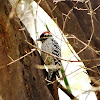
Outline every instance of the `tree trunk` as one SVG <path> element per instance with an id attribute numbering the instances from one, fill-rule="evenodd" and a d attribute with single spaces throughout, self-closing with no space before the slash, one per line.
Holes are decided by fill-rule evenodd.
<path id="1" fill-rule="evenodd" d="M 25 41 L 27 37 L 27 41 L 31 43 L 32 44 L 34 44 L 34 42 L 31 38 L 28 32 L 25 28 L 23 24 L 21 23 L 20 22 L 14 11 L 13 11 L 11 6 L 7 0 L 1 0 L 0 3 L 0 81 L 0 100 L 53 100 L 53 99 L 52 95 L 51 95 L 44 78 L 43 70 L 37 69 L 35 66 L 38 64 L 42 64 L 41 61 L 41 59 L 38 52 L 36 50 L 29 54 L 26 54 L 32 51 L 32 46 L 31 46 Z M 23 59 L 19 58 L 23 56 L 23 55 L 27 55 L 28 56 L 21 58 Z"/>
<path id="2" fill-rule="evenodd" d="M 88 0 L 88 3 L 75 2 L 67 1 L 59 2 L 55 4 L 54 5 L 53 0 L 43 0 L 45 1 L 41 1 L 39 4 L 58 25 L 62 31 L 63 31 L 65 35 L 73 36 L 73 35 L 79 39 L 68 38 L 70 39 L 68 39 L 70 43 L 76 52 L 77 53 L 79 53 L 79 58 L 80 56 L 81 60 L 89 60 L 87 61 L 83 61 L 86 67 L 87 68 L 87 71 L 90 77 L 92 86 L 98 87 L 100 84 L 100 82 L 98 81 L 100 78 L 100 60 L 96 60 L 96 59 L 100 58 L 100 53 L 98 52 L 100 49 L 100 7 L 98 9 L 91 13 L 91 11 L 95 9 L 96 7 L 100 6 L 100 1 L 100 0 L 90 0 L 90 3 Z M 97 91 L 96 95 L 97 95 L 98 100 L 100 99 L 100 92 Z M 79 8 L 82 8 L 77 10 L 73 8 L 76 6 Z M 86 5 L 88 6 L 89 10 L 81 10 L 83 9 L 87 9 Z M 35 0 L 37 3 L 41 0 Z M 83 49 L 83 51 L 81 52 L 79 51 Z M 95 59 L 95 60 L 91 60 L 91 59 Z M 88 69 L 92 69 L 90 70 L 88 70 Z M 91 15 L 94 14 L 93 16 Z"/>

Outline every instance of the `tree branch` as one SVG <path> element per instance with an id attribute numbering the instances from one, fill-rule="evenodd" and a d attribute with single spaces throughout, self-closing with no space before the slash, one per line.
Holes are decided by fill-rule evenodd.
<path id="1" fill-rule="evenodd" d="M 58 82 L 57 83 L 59 88 L 71 98 L 71 99 L 78 100 L 75 96 L 71 93 L 63 86 Z"/>

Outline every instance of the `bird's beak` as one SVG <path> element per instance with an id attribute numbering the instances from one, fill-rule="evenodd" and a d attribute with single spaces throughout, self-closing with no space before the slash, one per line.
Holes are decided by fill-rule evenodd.
<path id="1" fill-rule="evenodd" d="M 41 38 L 38 38 L 37 41 L 41 41 Z"/>

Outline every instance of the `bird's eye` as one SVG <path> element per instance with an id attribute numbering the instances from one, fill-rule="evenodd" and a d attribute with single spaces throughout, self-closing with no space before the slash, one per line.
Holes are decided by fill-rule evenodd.
<path id="1" fill-rule="evenodd" d="M 52 35 L 45 35 L 42 37 L 52 37 Z"/>
<path id="2" fill-rule="evenodd" d="M 49 35 L 44 35 L 44 37 L 49 37 Z"/>

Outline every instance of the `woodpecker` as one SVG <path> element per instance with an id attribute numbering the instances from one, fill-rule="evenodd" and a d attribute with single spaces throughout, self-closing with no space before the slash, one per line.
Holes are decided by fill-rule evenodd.
<path id="1" fill-rule="evenodd" d="M 61 51 L 60 47 L 58 43 L 53 37 L 51 33 L 52 32 L 47 31 L 45 32 L 44 32 L 41 34 L 39 39 L 37 39 L 37 41 L 41 41 L 42 42 L 41 49 L 41 50 L 45 51 L 45 52 L 41 52 L 41 56 L 46 66 L 47 65 L 56 65 L 61 66 L 61 60 L 58 58 L 57 57 L 61 57 Z M 48 75 L 47 79 L 51 81 L 54 75 L 55 78 L 56 74 L 57 72 L 58 74 L 58 69 L 48 69 Z M 56 57 L 52 56 L 47 54 L 48 53 L 44 53 L 47 52 L 56 56 L 58 56 Z"/>

